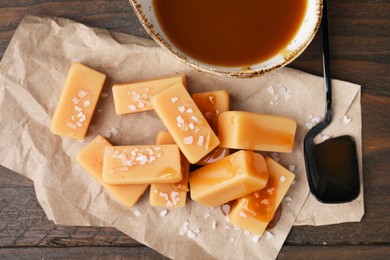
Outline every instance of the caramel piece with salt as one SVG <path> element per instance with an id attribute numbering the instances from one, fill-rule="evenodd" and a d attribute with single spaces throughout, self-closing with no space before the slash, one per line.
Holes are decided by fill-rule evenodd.
<path id="1" fill-rule="evenodd" d="M 246 151 L 239 151 L 219 161 L 205 166 L 190 174 L 190 186 L 191 198 L 195 201 L 207 206 L 214 207 L 226 203 L 230 201 L 247 195 L 255 191 L 262 189 L 266 185 L 268 178 L 267 168 L 263 156 L 257 153 Z"/>
<path id="2" fill-rule="evenodd" d="M 221 112 L 229 111 L 230 103 L 230 98 L 228 92 L 224 90 L 217 90 L 219 91 L 214 91 L 198 93 L 193 94 L 192 97 L 195 103 L 204 116 L 215 133 L 218 134 L 218 117 Z"/>
<path id="3" fill-rule="evenodd" d="M 169 184 L 152 184 L 150 187 L 150 194 L 149 199 L 150 205 L 154 206 L 171 207 L 184 207 L 186 202 L 187 193 L 189 190 L 188 188 L 189 170 L 190 165 L 187 159 L 181 154 L 181 162 L 182 168 L 183 180 L 177 183 Z M 176 144 L 168 132 L 164 131 L 160 131 L 157 136 L 156 141 L 156 145 L 171 144 Z"/>
<path id="4" fill-rule="evenodd" d="M 208 122 L 210 126 L 217 135 L 218 133 L 218 117 L 221 112 L 229 111 L 230 103 L 230 98 L 228 92 L 224 90 L 218 90 L 214 91 L 198 93 L 192 95 L 193 100 Z M 229 155 L 230 155 L 230 149 L 218 147 L 212 151 L 196 163 L 198 165 L 204 165 L 215 162 Z"/>
<path id="5" fill-rule="evenodd" d="M 53 134 L 70 137 L 81 141 L 85 136 L 87 131 L 97 104 L 106 77 L 105 75 L 79 63 L 72 63 L 70 68 L 54 114 L 52 119 L 51 130 Z"/>
<path id="6" fill-rule="evenodd" d="M 183 84 L 179 83 L 172 86 L 152 96 L 151 101 L 153 107 L 180 149 L 190 163 L 195 163 L 219 145 L 219 140 L 196 105 L 187 91 Z"/>
<path id="7" fill-rule="evenodd" d="M 293 120 L 285 117 L 273 116 L 248 112 L 234 111 L 228 111 L 220 114 L 218 120 L 219 138 L 221 142 L 220 146 L 226 148 L 255 150 L 262 151 L 285 152 L 290 152 L 293 150 L 296 128 L 296 122 Z"/>
<path id="8" fill-rule="evenodd" d="M 287 192 L 294 179 L 294 174 L 289 171 L 272 159 L 268 157 L 265 158 L 268 171 L 269 177 L 266 187 L 249 195 L 239 199 L 235 202 L 229 214 L 229 219 L 232 224 L 242 228 L 255 234 L 261 236 L 267 227 L 268 224 L 272 219 L 276 210 Z"/>
<path id="9" fill-rule="evenodd" d="M 148 186 L 144 184 L 126 185 L 109 185 L 104 182 L 102 178 L 103 161 L 104 153 L 104 148 L 113 146 L 101 136 L 99 135 L 86 146 L 77 156 L 77 160 L 80 165 L 108 191 L 122 204 L 127 207 L 131 207 L 137 202 L 140 197 L 144 192 Z"/>
<path id="10" fill-rule="evenodd" d="M 182 176 L 180 160 L 180 153 L 177 145 L 145 145 L 143 146 L 117 146 L 105 148 L 104 152 L 103 175 L 103 181 L 109 184 L 140 184 L 163 183 L 176 183 L 182 180 Z"/>
<path id="11" fill-rule="evenodd" d="M 115 84 L 112 88 L 116 114 L 120 115 L 125 114 L 151 110 L 153 109 L 150 102 L 150 97 L 159 92 L 176 83 L 182 83 L 184 86 L 186 83 L 184 75 L 179 75 L 177 76 L 168 77 L 145 81 L 131 83 Z"/>

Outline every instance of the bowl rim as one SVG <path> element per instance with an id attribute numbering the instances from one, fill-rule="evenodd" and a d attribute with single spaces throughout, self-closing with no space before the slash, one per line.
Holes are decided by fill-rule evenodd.
<path id="1" fill-rule="evenodd" d="M 196 70 L 202 72 L 208 73 L 213 75 L 234 78 L 250 78 L 260 76 L 266 73 L 279 68 L 286 66 L 300 56 L 300 55 L 308 46 L 311 42 L 315 36 L 320 26 L 323 12 L 323 0 L 314 0 L 318 2 L 318 7 L 316 11 L 318 18 L 314 27 L 310 34 L 301 45 L 297 49 L 287 56 L 285 56 L 282 63 L 279 63 L 271 67 L 264 69 L 263 68 L 254 70 L 242 68 L 241 70 L 235 71 L 230 71 L 212 68 L 203 66 L 203 65 L 189 59 L 186 56 L 179 52 L 175 51 L 167 41 L 163 39 L 160 35 L 155 29 L 153 25 L 146 16 L 139 1 L 140 0 L 129 0 L 130 3 L 138 19 L 146 30 L 148 34 L 152 37 L 155 42 L 169 53 L 182 62 Z"/>

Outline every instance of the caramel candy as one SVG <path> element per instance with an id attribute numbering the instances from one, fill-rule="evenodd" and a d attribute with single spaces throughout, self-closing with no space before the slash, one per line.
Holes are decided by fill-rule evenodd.
<path id="1" fill-rule="evenodd" d="M 285 117 L 273 116 L 248 112 L 234 111 L 228 111 L 220 114 L 218 118 L 219 138 L 221 142 L 220 146 L 225 148 L 242 149 L 279 152 L 291 152 L 293 148 L 296 128 L 296 122 L 291 119 Z"/>
<path id="2" fill-rule="evenodd" d="M 180 149 L 190 163 L 195 163 L 219 145 L 219 140 L 196 105 L 185 88 L 180 82 L 152 96 L 151 101 L 153 107 Z"/>
<path id="3" fill-rule="evenodd" d="M 180 154 L 177 145 L 146 145 L 144 146 L 118 146 L 105 148 L 104 152 L 103 175 L 103 180 L 108 184 L 140 184 L 163 183 L 176 183 L 182 180 L 182 176 L 180 160 Z"/>
<path id="4" fill-rule="evenodd" d="M 221 112 L 229 111 L 230 103 L 230 98 L 228 92 L 224 90 L 219 90 L 217 91 L 205 92 L 193 94 L 192 97 L 195 103 L 204 116 L 215 133 L 218 134 L 218 117 Z"/>
<path id="5" fill-rule="evenodd" d="M 102 178 L 103 161 L 104 153 L 104 149 L 107 147 L 112 147 L 110 143 L 101 136 L 99 135 L 86 146 L 77 156 L 77 160 L 80 165 L 108 191 L 122 204 L 127 207 L 131 207 L 137 202 L 140 197 L 144 192 L 148 186 L 144 184 L 132 185 L 109 185 L 104 182 Z"/>
<path id="6" fill-rule="evenodd" d="M 231 210 L 229 215 L 229 219 L 232 224 L 240 227 L 257 235 L 261 236 L 269 223 L 272 219 L 276 210 L 280 204 L 291 184 L 295 176 L 289 171 L 275 161 L 268 157 L 265 158 L 268 171 L 269 177 L 266 187 L 249 195 L 237 200 Z"/>
<path id="7" fill-rule="evenodd" d="M 153 109 L 150 102 L 150 97 L 159 92 L 176 83 L 181 83 L 185 85 L 185 75 L 179 75 L 175 76 L 145 81 L 131 83 L 117 84 L 112 87 L 116 114 L 120 115 L 124 114 L 133 113 L 144 111 L 151 110 Z"/>
<path id="8" fill-rule="evenodd" d="M 70 68 L 53 117 L 51 127 L 51 132 L 56 135 L 67 136 L 78 140 L 82 140 L 86 134 L 99 98 L 106 76 L 103 74 L 85 66 L 79 63 L 72 63 Z"/>
<path id="9" fill-rule="evenodd" d="M 181 162 L 182 168 L 183 180 L 177 183 L 169 184 L 152 184 L 150 188 L 150 194 L 149 199 L 150 205 L 154 206 L 173 207 L 183 207 L 185 206 L 188 189 L 189 169 L 190 165 L 187 159 L 181 154 Z M 156 141 L 156 145 L 171 144 L 176 144 L 168 132 L 164 131 L 160 131 L 157 136 Z"/>
<path id="10" fill-rule="evenodd" d="M 190 174 L 190 185 L 191 199 L 207 206 L 214 207 L 226 203 L 230 201 L 247 195 L 255 191 L 262 189 L 266 185 L 268 178 L 267 168 L 263 156 L 257 153 L 246 151 L 239 151 L 219 161 L 205 166 Z"/>

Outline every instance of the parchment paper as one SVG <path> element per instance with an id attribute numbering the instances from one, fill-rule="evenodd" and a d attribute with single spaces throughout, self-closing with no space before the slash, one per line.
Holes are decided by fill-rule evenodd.
<path id="1" fill-rule="evenodd" d="M 94 29 L 66 19 L 27 16 L 21 23 L 12 39 L 0 65 L 0 164 L 33 180 L 39 200 L 49 218 L 60 224 L 113 226 L 135 239 L 169 257 L 178 259 L 219 258 L 229 259 L 248 258 L 275 259 L 304 202 L 304 208 L 298 219 L 300 224 L 329 224 L 329 215 L 333 223 L 360 220 L 364 212 L 362 194 L 353 204 L 333 206 L 329 211 L 329 206 L 323 205 L 308 197 L 309 191 L 306 180 L 302 150 L 302 141 L 307 129 L 308 122 L 324 114 L 323 78 L 287 68 L 281 69 L 258 78 L 245 80 L 221 78 L 200 73 L 182 64 L 150 41 L 123 34 L 113 33 L 100 29 Z M 295 148 L 291 154 L 273 154 L 285 166 L 295 166 L 296 181 L 287 194 L 292 199 L 283 201 L 283 212 L 281 220 L 268 236 L 264 236 L 257 242 L 253 242 L 253 236 L 231 226 L 218 208 L 210 209 L 189 200 L 185 209 L 170 209 L 167 216 L 159 217 L 162 209 L 148 206 L 148 193 L 144 195 L 134 208 L 128 209 L 121 206 L 105 191 L 76 163 L 75 155 L 98 134 L 105 134 L 114 127 L 120 130 L 119 135 L 109 138 L 114 145 L 153 144 L 156 133 L 164 128 L 154 111 L 145 112 L 134 115 L 117 116 L 114 111 L 111 89 L 113 83 L 143 80 L 170 75 L 183 72 L 186 76 L 190 93 L 226 88 L 231 95 L 232 109 L 287 116 L 297 121 L 298 125 Z M 110 76 L 102 92 L 109 94 L 100 100 L 85 142 L 81 142 L 52 135 L 49 130 L 50 122 L 69 67 L 72 61 L 79 61 Z M 351 134 L 358 142 L 359 157 L 361 163 L 361 138 L 360 85 L 334 80 L 334 121 L 326 134 L 335 136 L 345 133 Z M 185 222 L 189 222 L 189 230 L 200 230 L 196 238 L 180 237 L 179 231 Z M 345 114 L 352 120 L 348 124 L 342 123 Z M 217 222 L 217 229 L 211 229 L 212 220 Z M 209 218 L 203 219 L 206 213 L 212 214 Z M 143 215 L 137 216 L 138 210 Z"/>

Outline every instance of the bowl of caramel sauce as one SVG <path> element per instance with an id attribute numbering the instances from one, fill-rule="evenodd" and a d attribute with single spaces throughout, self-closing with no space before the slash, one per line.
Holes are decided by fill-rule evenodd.
<path id="1" fill-rule="evenodd" d="M 198 70 L 216 75 L 237 78 L 247 78 L 261 75 L 272 70 L 285 66 L 299 56 L 309 44 L 314 37 L 319 27 L 322 13 L 322 0 L 183 0 L 129 0 L 139 19 L 147 31 L 157 43 L 176 57 L 190 66 Z"/>

